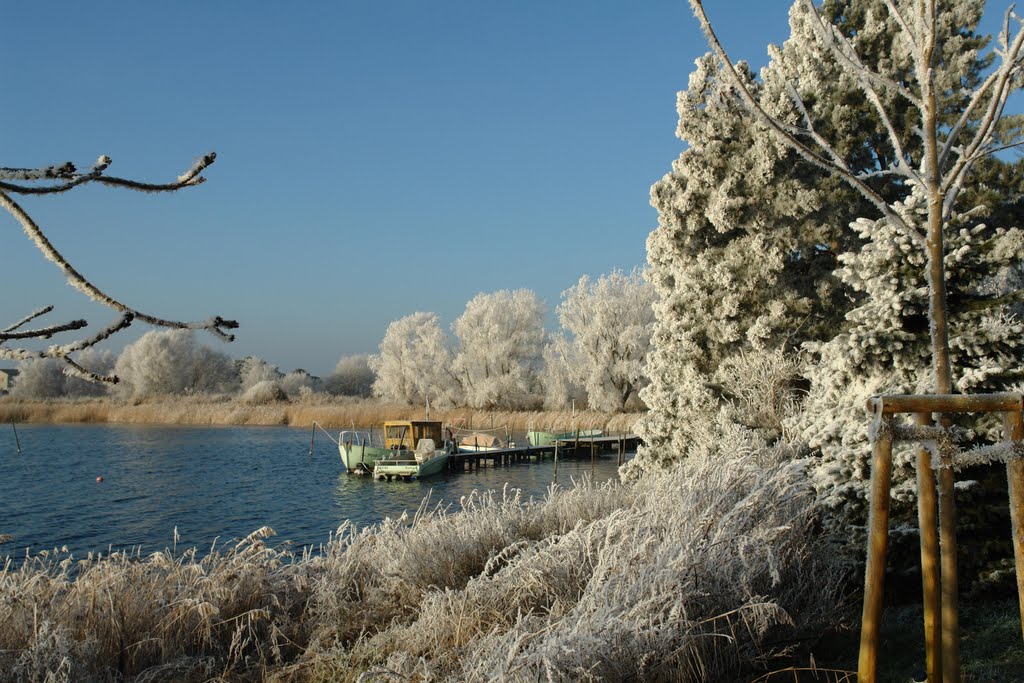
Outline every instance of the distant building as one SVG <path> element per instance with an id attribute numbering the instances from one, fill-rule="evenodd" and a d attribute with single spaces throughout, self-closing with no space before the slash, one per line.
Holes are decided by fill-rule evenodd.
<path id="1" fill-rule="evenodd" d="M 5 395 L 9 392 L 13 378 L 18 374 L 18 370 L 14 369 L 6 369 L 0 368 L 0 395 Z"/>

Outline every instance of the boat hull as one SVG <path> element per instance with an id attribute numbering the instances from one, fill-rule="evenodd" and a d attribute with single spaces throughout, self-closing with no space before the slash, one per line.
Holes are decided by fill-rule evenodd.
<path id="1" fill-rule="evenodd" d="M 340 442 L 339 449 L 342 463 L 348 472 L 357 473 L 372 472 L 375 465 L 378 461 L 386 457 L 392 457 L 396 454 L 394 450 L 362 444 Z"/>
<path id="2" fill-rule="evenodd" d="M 418 463 L 413 457 L 394 459 L 390 458 L 378 460 L 373 470 L 374 478 L 379 479 L 417 479 L 438 474 L 446 468 L 449 457 L 447 452 L 440 452 L 428 459 Z"/>
<path id="3" fill-rule="evenodd" d="M 542 446 L 549 445 L 557 441 L 574 439 L 578 436 L 576 431 L 555 433 L 540 431 L 529 431 L 527 434 L 527 441 L 532 446 Z M 602 436 L 602 431 L 593 429 L 591 430 L 582 430 L 578 432 L 579 438 L 586 438 Z"/>

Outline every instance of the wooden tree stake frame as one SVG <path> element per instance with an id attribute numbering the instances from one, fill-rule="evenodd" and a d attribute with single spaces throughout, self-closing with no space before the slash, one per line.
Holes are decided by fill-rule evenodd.
<path id="1" fill-rule="evenodd" d="M 926 662 L 929 683 L 952 683 L 960 681 L 954 483 L 955 454 L 937 444 L 943 432 L 935 429 L 932 436 L 921 434 L 934 425 L 945 429 L 950 423 L 947 415 L 955 413 L 1002 413 L 1010 509 L 1019 606 L 1024 630 L 1024 460 L 1020 456 L 1024 434 L 1024 396 L 1013 393 L 969 395 L 900 395 L 871 397 L 866 404 L 871 423 L 872 456 L 867 560 L 858 671 L 858 682 L 876 682 L 887 548 L 892 466 L 892 447 L 894 440 L 914 440 L 933 443 L 940 465 L 937 477 L 930 448 L 919 447 L 916 462 L 922 572 Z M 919 432 L 909 431 L 909 436 L 899 436 L 893 419 L 898 414 L 913 415 Z"/>

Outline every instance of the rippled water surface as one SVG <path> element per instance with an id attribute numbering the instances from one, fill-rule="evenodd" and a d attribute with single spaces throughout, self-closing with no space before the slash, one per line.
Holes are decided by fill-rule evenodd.
<path id="1" fill-rule="evenodd" d="M 0 533 L 14 536 L 14 541 L 0 546 L 0 555 L 16 555 L 66 546 L 74 555 L 140 546 L 143 554 L 171 546 L 175 527 L 179 534 L 178 549 L 193 545 L 208 549 L 214 542 L 241 537 L 266 524 L 275 529 L 278 541 L 290 540 L 297 546 L 321 544 L 347 518 L 363 526 L 416 508 L 429 492 L 434 500 L 454 503 L 474 489 L 501 489 L 505 484 L 522 489 L 526 496 L 543 496 L 553 479 L 553 462 L 529 463 L 433 477 L 421 481 L 387 482 L 345 474 L 335 445 L 318 432 L 313 455 L 309 454 L 310 432 L 286 427 L 235 427 L 215 428 L 93 425 L 17 427 L 22 451 L 18 454 L 10 425 L 0 438 Z M 591 461 L 560 461 L 557 482 L 564 486 L 591 472 Z M 615 455 L 598 458 L 593 468 L 596 481 L 617 478 Z"/>

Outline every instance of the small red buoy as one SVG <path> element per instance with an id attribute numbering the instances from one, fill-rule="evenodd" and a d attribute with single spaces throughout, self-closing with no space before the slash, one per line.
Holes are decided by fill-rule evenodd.
<path id="1" fill-rule="evenodd" d="M 102 483 L 104 480 L 105 479 L 101 476 L 97 476 L 99 477 L 96 477 L 96 483 Z"/>

